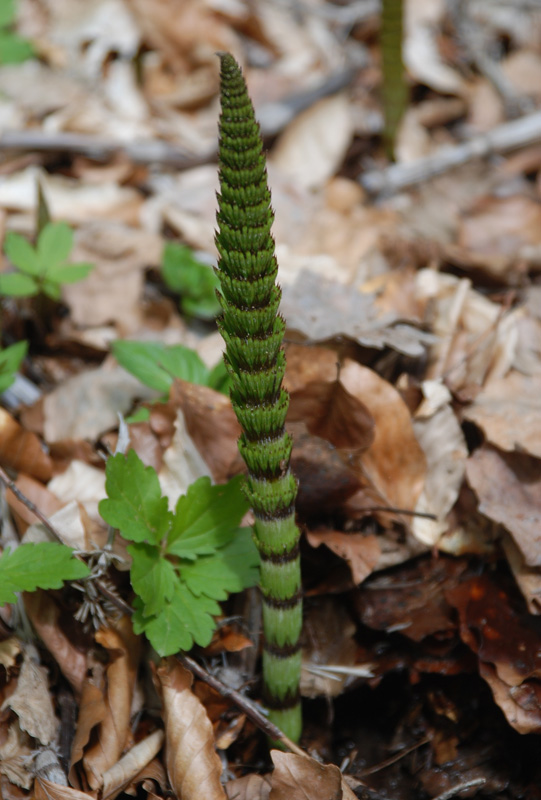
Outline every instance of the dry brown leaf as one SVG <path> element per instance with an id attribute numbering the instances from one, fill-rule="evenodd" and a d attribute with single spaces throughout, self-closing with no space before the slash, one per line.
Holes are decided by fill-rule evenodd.
<path id="1" fill-rule="evenodd" d="M 90 652 L 87 659 L 88 663 L 79 703 L 78 718 L 71 750 L 69 780 L 72 785 L 79 784 L 77 773 L 78 766 L 84 756 L 84 751 L 90 740 L 93 730 L 97 728 L 107 716 L 107 708 L 105 696 L 104 677 L 104 666 L 95 662 Z"/>
<path id="2" fill-rule="evenodd" d="M 541 245 L 541 203 L 525 195 L 514 195 L 507 197 L 490 197 L 482 198 L 474 209 L 470 209 L 461 222 L 458 244 L 472 251 L 486 255 L 508 255 L 520 257 L 521 248 L 528 245 Z"/>
<path id="3" fill-rule="evenodd" d="M 513 370 L 503 378 L 489 382 L 472 404 L 463 413 L 464 418 L 473 422 L 481 428 L 490 442 L 504 451 L 520 450 L 534 456 L 541 458 L 541 426 L 539 422 L 541 415 L 541 375 L 525 375 Z"/>
<path id="4" fill-rule="evenodd" d="M 197 385 L 176 379 L 171 390 L 169 402 L 183 411 L 186 429 L 203 459 L 211 471 L 215 481 L 220 483 L 231 477 L 233 465 L 238 458 L 237 440 L 240 434 L 240 427 L 228 397 L 207 387 Z"/>
<path id="5" fill-rule="evenodd" d="M 324 800 L 342 800 L 342 778 L 340 770 L 337 766 L 321 764 L 308 756 L 304 756 L 272 750 L 271 755 L 275 768 L 271 778 L 271 791 L 269 795 L 269 800 Z"/>
<path id="6" fill-rule="evenodd" d="M 225 789 L 228 800 L 268 800 L 271 789 L 271 780 L 269 775 L 262 776 L 254 773 L 242 777 L 228 782 L 225 786 Z"/>
<path id="7" fill-rule="evenodd" d="M 80 695 L 87 669 L 86 656 L 76 645 L 74 641 L 62 629 L 59 623 L 61 615 L 60 608 L 51 596 L 41 590 L 31 593 L 23 593 L 26 612 L 35 630 L 44 645 L 54 658 L 63 674 L 74 690 L 77 697 Z"/>
<path id="8" fill-rule="evenodd" d="M 296 186 L 312 190 L 319 188 L 336 173 L 344 158 L 352 137 L 353 130 L 350 101 L 346 94 L 340 93 L 321 100 L 297 116 L 278 140 L 273 148 L 270 160 L 273 165 L 281 170 Z"/>
<path id="9" fill-rule="evenodd" d="M 220 780 L 222 766 L 215 749 L 212 726 L 203 706 L 191 690 L 192 676 L 180 663 L 172 658 L 164 660 L 156 672 L 162 695 L 164 708 L 166 752 L 166 763 L 169 779 L 174 792 L 185 800 L 198 800 L 203 797 L 207 800 L 224 800 L 226 795 Z"/>
<path id="10" fill-rule="evenodd" d="M 351 396 L 339 379 L 332 382 L 315 381 L 309 384 L 303 389 L 291 394 L 288 420 L 304 422 L 309 432 L 314 435 L 327 440 L 337 448 L 352 451 L 366 450 L 374 441 L 374 420 L 367 408 L 358 398 Z"/>
<path id="11" fill-rule="evenodd" d="M 34 792 L 35 800 L 94 800 L 95 795 L 90 793 L 85 793 L 71 787 L 57 784 L 43 778 L 38 777 L 35 783 Z"/>
<path id="12" fill-rule="evenodd" d="M 42 483 L 20 473 L 15 482 L 18 489 L 44 514 L 48 517 L 53 516 L 62 506 L 61 501 L 47 488 Z M 11 510 L 15 513 L 17 523 L 20 519 L 24 523 L 23 530 L 28 525 L 36 524 L 39 521 L 35 514 L 9 490 L 6 493 L 6 498 Z M 18 525 L 19 529 L 22 525 Z"/>
<path id="13" fill-rule="evenodd" d="M 170 508 L 175 505 L 179 497 L 187 492 L 189 486 L 200 477 L 212 475 L 209 467 L 187 431 L 183 412 L 179 408 L 175 422 L 175 431 L 172 441 L 163 454 L 162 466 L 159 472 L 160 484 L 164 495 L 168 497 Z"/>
<path id="14" fill-rule="evenodd" d="M 0 463 L 5 467 L 12 469 L 17 472 L 23 472 L 39 481 L 46 482 L 52 477 L 52 465 L 50 457 L 45 453 L 37 436 L 23 428 L 4 408 L 0 408 Z"/>
<path id="15" fill-rule="evenodd" d="M 128 786 L 133 780 L 155 757 L 161 749 L 164 738 L 163 730 L 158 729 L 135 745 L 116 763 L 111 766 L 103 775 L 102 796 L 103 800 L 114 797 Z"/>
<path id="16" fill-rule="evenodd" d="M 371 573 L 378 563 L 381 555 L 381 548 L 377 536 L 371 534 L 367 535 L 356 533 L 344 533 L 330 530 L 326 531 L 316 531 L 306 531 L 306 538 L 312 547 L 318 547 L 323 544 L 348 563 L 355 584 L 361 584 Z"/>
<path id="17" fill-rule="evenodd" d="M 31 759 L 32 755 L 31 740 L 28 734 L 21 730 L 17 718 L 10 724 L 7 735 L 3 735 L 0 745 L 0 774 L 4 775 L 14 784 L 25 789 L 30 789 L 34 779 L 31 769 Z"/>
<path id="18" fill-rule="evenodd" d="M 3 712 L 8 707 L 17 715 L 20 728 L 38 741 L 43 745 L 49 745 L 55 738 L 59 723 L 55 715 L 49 687 L 48 671 L 37 662 L 38 654 L 33 647 L 27 645 L 24 650 L 23 661 L 20 670 L 15 691 L 5 700 L 0 708 Z"/>
<path id="19" fill-rule="evenodd" d="M 541 567 L 541 535 L 540 531 L 541 509 L 541 460 L 521 453 L 505 453 L 485 444 L 468 459 L 466 470 L 468 482 L 479 498 L 479 509 L 481 513 L 506 527 L 520 549 L 528 566 L 533 567 Z"/>
<path id="20" fill-rule="evenodd" d="M 118 624 L 119 629 L 115 631 L 111 628 L 101 629 L 96 633 L 96 641 L 108 651 L 110 660 L 105 673 L 105 690 L 104 699 L 106 712 L 99 724 L 96 743 L 86 751 L 83 761 L 89 784 L 94 789 L 101 787 L 104 773 L 118 761 L 130 736 L 130 717 L 140 646 L 140 637 L 136 637 L 133 633 L 130 620 L 123 616 Z"/>

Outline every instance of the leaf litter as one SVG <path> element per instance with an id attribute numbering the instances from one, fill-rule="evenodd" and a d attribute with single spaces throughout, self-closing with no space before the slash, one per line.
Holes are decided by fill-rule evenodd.
<path id="1" fill-rule="evenodd" d="M 0 611 L 0 790 L 6 797 L 112 797 L 130 794 L 257 798 L 432 798 L 453 796 L 534 797 L 539 783 L 540 509 L 539 377 L 541 373 L 539 290 L 540 139 L 509 154 L 483 157 L 412 187 L 372 200 L 361 186 L 363 173 L 387 168 L 381 144 L 379 17 L 376 5 L 255 3 L 100 0 L 79 8 L 70 3 L 17 0 L 17 31 L 32 41 L 38 58 L 0 67 L 0 208 L 3 239 L 16 233 L 36 242 L 37 181 L 41 183 L 52 221 L 71 224 L 76 242 L 68 261 L 95 264 L 85 281 L 65 286 L 44 327 L 38 305 L 2 298 L 2 346 L 29 340 L 21 375 L 41 397 L 30 408 L 12 403 L 0 410 L 0 466 L 14 486 L 5 493 L 1 548 L 44 538 L 35 510 L 46 515 L 68 544 L 94 554 L 95 580 L 108 580 L 108 600 L 97 599 L 106 627 L 76 621 L 90 596 L 74 588 L 32 592 Z M 226 393 L 170 374 L 153 390 L 112 361 L 112 341 L 129 340 L 198 351 L 208 377 L 221 355 L 213 326 L 180 283 L 172 289 L 160 269 L 166 244 L 188 246 L 211 267 L 214 257 L 218 69 L 214 51 L 231 49 L 242 64 L 267 140 L 284 315 L 288 324 L 286 384 L 292 399 L 288 427 L 294 434 L 293 466 L 298 477 L 305 606 L 303 644 L 304 754 L 268 751 L 249 713 L 170 659 L 154 668 L 121 605 L 130 602 L 125 541 L 108 548 L 109 532 L 96 507 L 105 496 L 104 454 L 116 451 L 120 413 L 127 417 L 132 448 L 154 469 L 171 506 L 202 475 L 220 484 L 243 471 L 236 445 L 239 429 Z M 499 127 L 517 110 L 527 118 L 538 99 L 539 20 L 529 4 L 456 4 L 406 2 L 405 62 L 414 91 L 395 148 L 399 165 L 419 162 Z M 259 700 L 257 596 L 252 594 L 250 618 L 239 621 L 240 596 L 222 604 L 223 618 L 209 646 L 191 653 L 209 672 L 226 676 L 248 700 Z M 64 780 L 50 780 L 31 762 L 51 739 Z M 30 650 L 24 618 L 37 634 L 36 650 Z M 27 706 L 48 717 L 38 727 Z"/>

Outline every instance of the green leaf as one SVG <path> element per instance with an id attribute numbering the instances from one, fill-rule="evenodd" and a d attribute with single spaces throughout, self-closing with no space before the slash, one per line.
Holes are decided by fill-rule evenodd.
<path id="1" fill-rule="evenodd" d="M 13 272 L 15 273 L 6 273 L 0 274 L 0 295 L 15 297 L 33 296 L 39 293 L 39 286 L 35 279 L 28 275 L 21 273 Z"/>
<path id="2" fill-rule="evenodd" d="M 46 542 L 36 544 L 28 544 L 20 545 L 13 553 L 6 549 L 0 558 L 0 605 L 16 602 L 15 591 L 34 591 L 38 588 L 47 589 L 54 589 L 61 588 L 65 580 L 75 580 L 86 577 L 90 572 L 85 563 L 73 558 L 73 549 L 61 544 Z"/>
<path id="3" fill-rule="evenodd" d="M 61 299 L 61 285 L 55 281 L 44 279 L 41 284 L 41 288 L 44 294 L 51 299 L 57 301 Z"/>
<path id="4" fill-rule="evenodd" d="M 51 267 L 63 264 L 68 258 L 72 249 L 73 243 L 73 233 L 69 225 L 63 222 L 48 223 L 43 229 L 39 236 L 37 246 L 37 251 L 41 267 L 45 273 L 49 273 Z"/>
<path id="5" fill-rule="evenodd" d="M 206 319 L 212 319 L 220 312 L 220 306 L 216 298 L 216 292 L 219 282 L 212 268 L 198 260 L 188 247 L 174 243 L 167 243 L 164 248 L 162 259 L 162 277 L 169 288 L 182 295 L 181 306 L 183 311 L 188 314 Z"/>
<path id="6" fill-rule="evenodd" d="M 56 265 L 52 265 L 47 271 L 47 278 L 60 284 L 68 284 L 77 282 L 87 277 L 94 267 L 94 264 L 80 262 L 82 263 L 72 263 Z"/>
<path id="7" fill-rule="evenodd" d="M 20 235 L 10 231 L 6 237 L 4 250 L 7 257 L 19 270 L 30 275 L 37 276 L 40 274 L 41 270 L 40 264 L 36 250 L 32 246 L 27 239 Z"/>
<path id="8" fill-rule="evenodd" d="M 212 554 L 234 536 L 241 520 L 248 509 L 248 505 L 241 490 L 242 477 L 238 476 L 225 485 L 212 486 L 209 477 L 201 477 L 189 487 L 186 495 L 178 499 L 173 522 L 167 543 L 167 553 L 189 559 L 194 559 L 197 555 Z"/>
<path id="9" fill-rule="evenodd" d="M 214 366 L 210 372 L 207 385 L 213 389 L 229 396 L 230 390 L 232 383 L 231 378 L 224 363 L 223 358 Z"/>
<path id="10" fill-rule="evenodd" d="M 34 56 L 34 49 L 31 42 L 8 30 L 0 30 L 0 64 L 17 64 L 26 61 Z"/>
<path id="11" fill-rule="evenodd" d="M 204 596 L 197 598 L 181 583 L 177 581 L 173 596 L 157 616 L 145 618 L 142 612 L 142 601 L 136 597 L 134 604 L 135 612 L 132 618 L 135 634 L 144 632 L 154 648 L 162 657 L 174 654 L 180 650 L 190 650 L 194 642 L 204 647 L 210 643 L 216 624 L 213 618 L 221 612 L 220 606 L 213 600 Z"/>
<path id="12" fill-rule="evenodd" d="M 0 27 L 4 27 L 9 25 L 15 22 L 16 17 L 16 13 L 15 0 L 1 0 L 0 5 Z"/>
<path id="13" fill-rule="evenodd" d="M 167 498 L 162 497 L 157 474 L 151 466 L 146 468 L 134 450 L 129 450 L 127 457 L 120 453 L 108 459 L 106 467 L 106 490 L 108 497 L 99 503 L 99 512 L 105 521 L 113 527 L 119 529 L 124 538 L 137 542 L 148 541 L 152 544 L 159 544 L 166 534 L 171 524 L 172 516 L 168 509 Z"/>
<path id="14" fill-rule="evenodd" d="M 218 600 L 226 600 L 229 593 L 241 591 L 258 583 L 260 558 L 250 528 L 240 528 L 234 532 L 234 537 L 213 555 L 199 557 L 195 562 L 183 562 L 180 568 L 181 578 L 193 594 L 198 597 L 202 595 Z"/>
<path id="15" fill-rule="evenodd" d="M 147 421 L 150 419 L 150 409 L 146 407 L 141 407 L 129 416 L 124 419 L 127 424 L 134 424 Z"/>
<path id="16" fill-rule="evenodd" d="M 167 394 L 174 379 L 179 378 L 194 383 L 201 383 L 205 385 L 210 373 L 197 354 L 192 350 L 181 345 L 166 346 L 157 342 L 142 342 L 122 340 L 117 340 L 112 345 L 113 354 L 123 368 L 135 376 L 144 384 L 159 391 L 163 394 Z"/>
<path id="17" fill-rule="evenodd" d="M 143 602 L 142 614 L 146 617 L 156 615 L 160 613 L 162 609 L 172 598 L 178 578 L 173 565 L 165 558 L 161 557 L 159 547 L 144 543 L 137 543 L 127 547 L 128 552 L 133 559 L 130 576 L 133 589 Z"/>
<path id="18" fill-rule="evenodd" d="M 28 341 L 21 341 L 1 351 L 0 352 L 0 393 L 4 391 L 11 386 L 15 379 L 15 374 L 19 368 L 21 363 L 25 356 L 28 348 Z"/>

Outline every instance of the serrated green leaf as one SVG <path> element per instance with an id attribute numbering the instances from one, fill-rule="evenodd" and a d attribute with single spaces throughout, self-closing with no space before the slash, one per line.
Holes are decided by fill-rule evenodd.
<path id="1" fill-rule="evenodd" d="M 189 382 L 205 384 L 210 373 L 197 354 L 192 350 L 181 345 L 166 346 L 157 342 L 142 342 L 123 340 L 117 340 L 112 345 L 113 354 L 122 367 L 135 376 L 144 384 L 159 391 L 163 394 L 167 394 L 175 378 L 180 378 Z"/>
<path id="2" fill-rule="evenodd" d="M 0 352 L 0 393 L 4 391 L 11 386 L 15 379 L 15 374 L 26 354 L 28 347 L 28 341 L 21 341 L 6 348 Z"/>
<path id="3" fill-rule="evenodd" d="M 87 277 L 94 267 L 92 263 L 74 263 L 55 265 L 51 266 L 47 271 L 47 278 L 55 282 L 62 284 L 69 284 L 77 282 Z"/>
<path id="4" fill-rule="evenodd" d="M 174 243 L 167 243 L 164 248 L 162 259 L 162 275 L 166 284 L 174 291 L 182 294 L 181 307 L 186 314 L 206 319 L 213 319 L 220 311 L 220 306 L 216 298 L 216 292 L 219 282 L 212 269 L 207 265 L 197 259 L 188 247 Z"/>
<path id="5" fill-rule="evenodd" d="M 38 588 L 47 589 L 60 588 L 66 580 L 75 580 L 86 577 L 91 572 L 83 562 L 73 558 L 73 549 L 61 544 L 46 542 L 36 544 L 26 544 L 19 546 L 13 553 L 6 549 L 0 558 L 0 605 L 7 603 L 16 602 L 16 591 L 34 591 Z"/>
<path id="6" fill-rule="evenodd" d="M 48 273 L 51 267 L 62 264 L 67 261 L 73 246 L 73 231 L 67 223 L 61 222 L 55 223 L 48 223 L 43 229 L 39 236 L 37 246 L 37 251 L 40 264 L 44 272 Z"/>
<path id="7" fill-rule="evenodd" d="M 133 589 L 141 599 L 144 605 L 142 609 L 143 616 L 147 617 L 159 614 L 168 601 L 172 598 L 178 577 L 172 564 L 160 555 L 159 547 L 143 543 L 137 543 L 127 547 L 128 552 L 132 558 L 132 563 L 130 575 Z"/>
<path id="8" fill-rule="evenodd" d="M 108 524 L 120 530 L 124 538 L 137 542 L 148 541 L 152 544 L 159 544 L 171 526 L 172 515 L 168 510 L 167 498 L 162 497 L 160 485 L 155 471 L 151 466 L 146 468 L 134 450 L 129 450 L 127 457 L 120 453 L 108 459 L 106 467 L 106 490 L 108 498 L 99 503 L 99 513 Z"/>
<path id="9" fill-rule="evenodd" d="M 144 617 L 142 613 L 142 602 L 136 596 L 134 604 L 135 612 L 132 618 L 134 631 L 138 635 L 143 631 L 158 654 L 163 657 L 174 654 L 180 650 L 190 650 L 194 641 L 201 646 L 207 646 L 217 625 L 213 617 L 220 613 L 220 606 L 213 600 L 204 596 L 197 598 L 181 583 L 177 582 L 172 599 L 168 601 L 160 613 L 154 617 Z"/>
<path id="10" fill-rule="evenodd" d="M 195 596 L 199 597 L 203 595 L 218 600 L 225 600 L 231 592 L 239 592 L 258 583 L 260 558 L 250 528 L 240 528 L 234 532 L 234 538 L 213 555 L 199 557 L 195 562 L 189 562 L 183 561 L 180 566 L 180 578 Z"/>
<path id="11" fill-rule="evenodd" d="M 39 286 L 35 279 L 28 275 L 18 272 L 0 274 L 0 295 L 15 297 L 33 296 L 39 293 Z"/>
<path id="12" fill-rule="evenodd" d="M 0 64 L 17 64 L 26 61 L 34 56 L 34 49 L 30 41 L 10 31 L 0 30 Z"/>
<path id="13" fill-rule="evenodd" d="M 4 249 L 6 255 L 13 265 L 26 274 L 36 276 L 40 275 L 41 269 L 40 264 L 36 250 L 32 246 L 26 238 L 14 232 L 10 231 L 6 236 Z"/>
<path id="14" fill-rule="evenodd" d="M 233 537 L 242 518 L 248 509 L 248 504 L 241 490 L 242 478 L 238 476 L 225 485 L 213 486 L 208 477 L 201 477 L 189 487 L 186 495 L 179 498 L 175 511 L 174 519 L 167 541 L 167 553 L 184 558 L 192 559 L 199 555 L 214 553 L 217 548 L 222 546 Z"/>

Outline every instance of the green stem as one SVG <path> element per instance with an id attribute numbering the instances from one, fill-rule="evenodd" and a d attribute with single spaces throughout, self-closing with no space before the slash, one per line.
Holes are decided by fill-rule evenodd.
<path id="1" fill-rule="evenodd" d="M 402 56 L 403 36 L 403 0 L 382 0 L 382 8 L 380 42 L 382 65 L 382 94 L 384 118 L 384 129 L 383 138 L 388 157 L 393 159 L 396 136 L 401 119 L 407 106 L 409 92 L 406 80 L 406 74 Z"/>
<path id="2" fill-rule="evenodd" d="M 219 157 L 220 163 L 216 245 L 219 253 L 218 273 L 221 287 L 219 299 L 223 312 L 218 324 L 226 345 L 225 362 L 232 379 L 231 400 L 242 430 L 238 446 L 248 468 L 246 492 L 255 515 L 254 535 L 261 557 L 261 588 L 263 599 L 264 652 L 263 659 L 264 698 L 271 719 L 295 742 L 300 738 L 301 716 L 299 693 L 300 667 L 299 639 L 302 623 L 299 534 L 295 521 L 296 481 L 290 470 L 291 438 L 283 428 L 290 398 L 282 386 L 286 358 L 281 348 L 286 324 L 278 314 L 281 292 L 276 284 L 277 266 L 273 239 L 270 232 L 273 220 L 261 137 L 241 71 L 231 54 L 221 54 L 221 103 Z"/>

